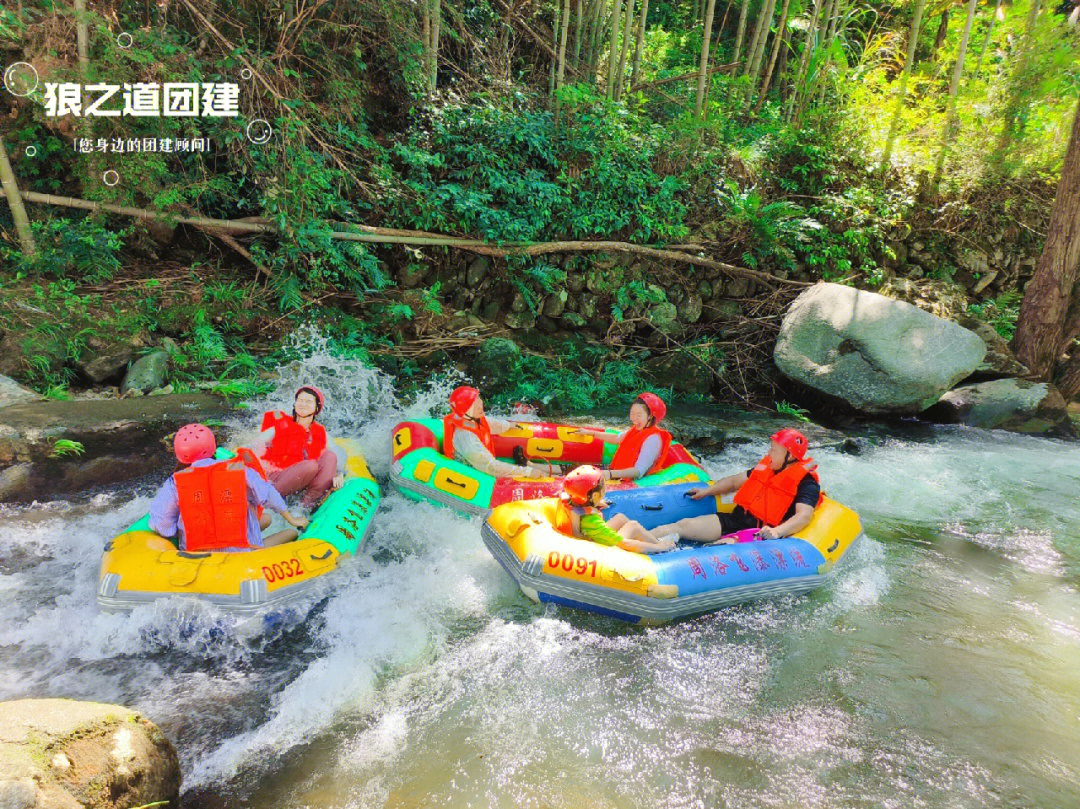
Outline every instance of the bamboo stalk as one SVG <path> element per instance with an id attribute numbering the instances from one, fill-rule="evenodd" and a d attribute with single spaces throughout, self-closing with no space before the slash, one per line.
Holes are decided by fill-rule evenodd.
<path id="1" fill-rule="evenodd" d="M 708 0 L 708 3 L 704 25 L 701 55 L 700 60 L 695 114 L 697 118 L 702 119 L 708 78 L 708 63 L 711 40 L 713 18 L 715 7 L 715 0 Z"/>
<path id="2" fill-rule="evenodd" d="M 787 35 L 787 22 L 790 0 L 783 0 L 781 13 L 777 31 L 774 37 L 773 45 L 764 77 L 762 83 L 759 97 L 754 109 L 755 114 L 759 111 L 766 97 L 777 61 L 778 55 Z"/>
<path id="3" fill-rule="evenodd" d="M 74 0 L 74 6 L 76 22 L 77 44 L 77 50 L 80 78 L 85 84 L 89 66 L 88 45 L 88 32 L 86 0 Z"/>
<path id="4" fill-rule="evenodd" d="M 634 57 L 630 80 L 630 84 L 633 85 L 639 74 L 643 51 L 645 28 L 647 20 L 649 4 L 649 0 L 642 0 L 642 6 L 641 10 Z"/>
<path id="5" fill-rule="evenodd" d="M 893 114 L 879 171 L 883 177 L 890 167 L 892 149 L 894 144 L 906 95 L 908 81 L 914 61 L 923 12 L 926 4 L 926 0 L 916 0 L 910 32 L 905 62 L 901 77 Z"/>
<path id="6" fill-rule="evenodd" d="M 31 256 L 35 254 L 37 250 L 30 225 L 14 174 L 5 149 L 2 138 L 0 138 L 0 180 L 11 211 L 16 230 L 24 255 Z"/>
<path id="7" fill-rule="evenodd" d="M 334 239 L 367 243 L 396 244 L 451 247 L 482 255 L 505 257 L 514 255 L 533 256 L 562 252 L 577 252 L 624 253 L 714 269 L 733 277 L 742 277 L 771 286 L 809 287 L 810 283 L 774 277 L 766 273 L 733 265 L 704 256 L 680 252 L 676 249 L 655 247 L 615 241 L 588 241 L 574 240 L 537 243 L 511 242 L 500 245 L 469 238 L 345 223 L 331 222 L 334 226 L 348 229 L 329 231 L 328 236 Z M 27 192 L 22 196 L 26 201 L 92 211 L 100 211 L 175 224 L 182 224 L 234 233 L 252 233 L 279 234 L 278 228 L 262 222 L 215 219 L 166 213 L 35 192 Z"/>
<path id="8" fill-rule="evenodd" d="M 818 22 L 823 6 L 829 0 L 815 0 L 810 23 L 808 27 L 803 51 L 801 57 L 792 95 L 789 100 L 787 119 L 790 123 L 794 114 L 797 101 L 806 88 L 803 86 L 806 79 L 811 53 L 815 45 L 814 41 L 817 34 Z"/>
<path id="9" fill-rule="evenodd" d="M 621 0 L 615 0 L 611 23 L 611 33 L 609 51 L 607 84 L 606 91 L 606 97 L 609 99 L 613 98 L 615 79 L 615 71 L 618 55 L 618 35 L 622 9 Z"/>
<path id="10" fill-rule="evenodd" d="M 441 10 L 441 0 L 433 0 L 432 29 L 430 76 L 430 92 L 433 93 L 437 90 L 438 66 L 438 58 L 440 43 L 442 17 Z"/>
<path id="11" fill-rule="evenodd" d="M 946 119 L 943 127 L 941 143 L 931 187 L 932 193 L 936 195 L 943 172 L 950 139 L 955 136 L 956 122 L 956 99 L 964 67 L 965 59 L 971 30 L 978 0 L 969 0 L 965 22 L 956 63 L 950 83 L 947 106 Z"/>
<path id="12" fill-rule="evenodd" d="M 615 99 L 617 100 L 621 98 L 625 84 L 625 70 L 631 38 L 633 20 L 634 0 L 626 0 L 626 8 L 624 18 L 624 27 L 617 76 L 617 82 L 615 88 Z"/>
<path id="13" fill-rule="evenodd" d="M 564 0 L 561 36 L 560 41 L 558 61 L 558 73 L 556 81 L 556 94 L 563 86 L 565 75 L 565 66 L 566 58 L 567 40 L 569 29 L 570 7 L 570 0 Z M 561 102 L 556 95 L 555 108 L 555 130 L 558 131 L 560 121 L 561 109 Z"/>

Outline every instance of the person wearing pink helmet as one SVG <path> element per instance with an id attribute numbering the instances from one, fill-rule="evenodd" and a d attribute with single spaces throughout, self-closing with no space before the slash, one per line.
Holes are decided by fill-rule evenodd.
<path id="1" fill-rule="evenodd" d="M 149 527 L 165 538 L 177 537 L 180 550 L 243 551 L 278 545 L 295 539 L 307 525 L 307 520 L 291 515 L 281 495 L 253 470 L 235 461 L 215 460 L 216 440 L 210 428 L 201 424 L 188 424 L 178 430 L 173 442 L 177 463 L 175 471 L 157 492 L 150 504 Z M 270 525 L 269 515 L 260 518 L 258 511 L 264 507 L 277 511 L 292 528 L 280 531 L 264 538 L 261 532 Z M 236 497 L 220 495 L 235 489 Z"/>
<path id="2" fill-rule="evenodd" d="M 730 512 L 683 519 L 675 523 L 658 527 L 655 532 L 676 531 L 684 538 L 702 542 L 714 542 L 744 529 L 759 528 L 758 539 L 772 539 L 790 536 L 800 531 L 809 524 L 822 497 L 819 479 L 813 459 L 807 456 L 808 442 L 804 434 L 792 428 L 784 428 L 771 435 L 769 452 L 750 470 L 723 478 L 705 487 L 691 489 L 688 494 L 695 499 L 734 492 L 735 509 Z"/>
<path id="3" fill-rule="evenodd" d="M 338 473 L 338 457 L 329 447 L 326 429 L 315 421 L 325 406 L 325 397 L 321 390 L 313 385 L 303 385 L 295 392 L 292 416 L 282 411 L 271 411 L 264 414 L 259 442 L 265 445 L 259 459 L 267 471 L 269 480 L 283 497 L 304 490 L 303 506 L 310 510 L 318 506 L 332 488 L 340 488 L 344 480 Z"/>
<path id="4" fill-rule="evenodd" d="M 666 405 L 660 397 L 650 392 L 643 392 L 632 402 L 629 413 L 630 427 L 621 433 L 613 434 L 602 430 L 584 429 L 580 431 L 608 443 L 619 443 L 616 452 L 604 473 L 606 479 L 635 479 L 662 469 L 672 441 L 671 434 L 657 425 L 666 415 Z"/>
<path id="5" fill-rule="evenodd" d="M 541 478 L 549 475 L 549 469 L 525 462 L 521 465 L 498 460 L 495 455 L 492 435 L 504 433 L 516 426 L 511 422 L 487 418 L 479 392 L 474 386 L 460 386 L 450 394 L 449 401 L 451 412 L 443 418 L 443 452 L 447 457 L 457 460 L 494 477 L 518 477 Z"/>
<path id="6" fill-rule="evenodd" d="M 572 470 L 565 478 L 559 504 L 556 512 L 555 529 L 564 535 L 641 553 L 659 553 L 674 549 L 679 538 L 677 534 L 657 536 L 623 514 L 616 514 L 606 521 L 602 513 L 609 505 L 603 498 L 605 490 L 605 478 L 601 470 L 593 466 L 585 465 Z"/>

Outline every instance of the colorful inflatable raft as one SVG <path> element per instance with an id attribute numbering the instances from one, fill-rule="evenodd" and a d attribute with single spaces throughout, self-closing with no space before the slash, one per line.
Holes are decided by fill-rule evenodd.
<path id="1" fill-rule="evenodd" d="M 553 529 L 557 499 L 504 504 L 492 510 L 481 530 L 485 544 L 530 599 L 578 608 L 636 623 L 651 624 L 710 611 L 730 604 L 763 597 L 808 592 L 831 578 L 835 566 L 861 534 L 860 519 L 852 510 L 826 497 L 809 526 L 797 535 L 782 539 L 707 546 L 683 543 L 673 551 L 649 556 L 566 536 Z M 610 493 L 611 514 L 624 513 L 647 528 L 733 508 L 713 496 L 694 501 L 687 494 L 691 484 Z"/>
<path id="2" fill-rule="evenodd" d="M 443 424 L 438 418 L 398 423 L 392 434 L 391 482 L 408 497 L 448 506 L 469 514 L 483 514 L 489 509 L 508 502 L 555 496 L 561 492 L 562 478 L 558 476 L 536 479 L 514 477 L 496 478 L 442 454 Z M 605 464 L 615 454 L 616 446 L 582 433 L 574 426 L 540 422 L 526 422 L 501 435 L 494 436 L 496 456 L 511 461 L 515 447 L 520 447 L 528 459 L 539 462 L 550 461 L 557 472 L 562 465 Z M 609 490 L 637 488 L 684 482 L 704 482 L 708 475 L 683 446 L 672 443 L 663 469 L 634 481 L 617 481 L 609 484 Z"/>
<path id="3" fill-rule="evenodd" d="M 98 604 L 108 611 L 128 610 L 162 597 L 181 595 L 194 596 L 235 612 L 253 612 L 286 603 L 303 595 L 317 579 L 335 570 L 342 556 L 357 553 L 367 539 L 381 495 L 356 444 L 346 439 L 333 439 L 344 458 L 345 482 L 342 488 L 332 493 L 310 519 L 310 524 L 298 540 L 275 547 L 243 552 L 214 552 L 190 553 L 179 550 L 173 542 L 149 530 L 147 516 L 106 543 L 100 574 Z"/>

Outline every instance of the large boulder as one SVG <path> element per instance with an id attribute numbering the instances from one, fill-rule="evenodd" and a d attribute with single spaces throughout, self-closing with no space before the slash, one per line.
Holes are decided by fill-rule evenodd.
<path id="1" fill-rule="evenodd" d="M 798 296 L 784 318 L 774 352 L 774 361 L 783 374 L 795 381 L 859 411 L 877 414 L 918 413 L 935 403 L 955 383 L 971 374 L 981 363 L 987 350 L 982 340 L 971 331 L 910 304 L 873 293 L 833 283 L 820 283 Z"/>
<path id="2" fill-rule="evenodd" d="M 164 802 L 177 805 L 181 776 L 177 754 L 162 732 L 139 714 L 119 706 L 60 699 L 27 699 L 0 703 L 0 807 L 6 809 L 123 809 Z"/>
<path id="3" fill-rule="evenodd" d="M 9 377 L 0 375 L 0 408 L 7 406 L 24 402 L 37 401 L 43 398 L 33 391 L 20 385 Z"/>
<path id="4" fill-rule="evenodd" d="M 120 388 L 122 393 L 134 392 L 147 393 L 164 385 L 167 377 L 169 356 L 167 352 L 159 349 L 151 352 L 137 359 L 130 367 L 121 384 Z"/>
<path id="5" fill-rule="evenodd" d="M 961 386 L 944 394 L 938 402 L 924 413 L 924 418 L 945 423 L 954 423 L 988 429 L 1000 429 L 1029 434 L 1052 434 L 1067 435 L 1073 432 L 1066 403 L 1058 390 L 1052 384 L 1009 378 L 988 381 Z"/>

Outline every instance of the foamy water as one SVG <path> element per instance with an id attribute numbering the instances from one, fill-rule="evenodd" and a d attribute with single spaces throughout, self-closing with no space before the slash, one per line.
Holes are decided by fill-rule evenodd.
<path id="1" fill-rule="evenodd" d="M 479 522 L 386 491 L 369 545 L 283 620 L 231 617 L 205 605 L 167 599 L 122 616 L 99 613 L 94 600 L 102 543 L 146 511 L 150 492 L 117 491 L 76 506 L 60 503 L 0 509 L 0 698 L 62 696 L 118 702 L 142 710 L 177 741 L 190 803 L 263 807 L 502 806 L 508 807 L 917 806 L 1065 806 L 1080 799 L 1080 624 L 1076 584 L 1080 561 L 1080 449 L 1061 442 L 952 428 L 893 433 L 858 456 L 816 451 L 827 492 L 860 511 L 867 532 L 828 586 L 808 596 L 747 604 L 664 627 L 644 629 L 527 600 L 479 542 Z M 398 402 L 384 374 L 331 357 L 310 335 L 304 368 L 286 367 L 277 391 L 236 422 L 253 431 L 262 409 L 289 406 L 293 389 L 305 381 L 321 386 L 330 403 L 323 419 L 331 433 L 358 435 L 376 476 L 386 479 L 390 429 L 397 420 L 436 413 L 457 379 L 437 379 L 412 403 Z M 744 469 L 759 458 L 763 448 L 752 443 L 704 460 L 715 474 Z"/>

